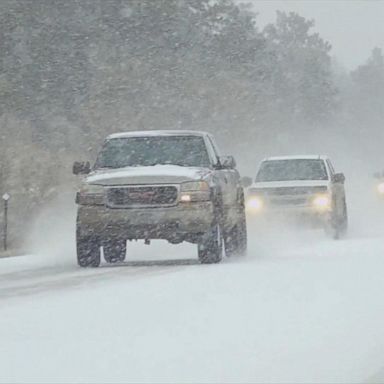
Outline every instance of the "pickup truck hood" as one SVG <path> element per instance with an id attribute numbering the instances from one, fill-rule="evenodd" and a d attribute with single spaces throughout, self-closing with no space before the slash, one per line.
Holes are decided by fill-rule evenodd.
<path id="1" fill-rule="evenodd" d="M 85 182 L 89 184 L 106 186 L 113 185 L 127 185 L 150 184 L 176 184 L 189 181 L 195 181 L 200 180 L 206 177 L 210 174 L 210 170 L 203 168 L 184 167 L 173 165 L 154 165 L 156 166 L 136 167 L 130 167 L 115 169 L 106 169 L 94 171 L 86 178 Z"/>
<path id="2" fill-rule="evenodd" d="M 290 180 L 288 181 L 284 181 L 262 182 L 255 182 L 251 185 L 250 189 L 254 188 L 261 189 L 287 187 L 313 187 L 324 186 L 328 187 L 330 181 L 326 180 Z"/>

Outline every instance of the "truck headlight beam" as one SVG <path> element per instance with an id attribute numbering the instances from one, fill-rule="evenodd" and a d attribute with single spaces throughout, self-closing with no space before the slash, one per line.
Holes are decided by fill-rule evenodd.
<path id="1" fill-rule="evenodd" d="M 330 196 L 326 195 L 317 195 L 313 200 L 313 205 L 317 210 L 322 211 L 327 210 L 329 209 L 331 205 L 331 201 Z"/>
<path id="2" fill-rule="evenodd" d="M 384 195 L 384 182 L 382 182 L 378 184 L 377 187 L 377 191 L 380 195 Z"/>
<path id="3" fill-rule="evenodd" d="M 263 209 L 264 205 L 264 203 L 261 197 L 257 196 L 252 196 L 247 199 L 247 203 L 246 206 L 248 211 L 252 213 L 256 213 L 261 211 Z"/>

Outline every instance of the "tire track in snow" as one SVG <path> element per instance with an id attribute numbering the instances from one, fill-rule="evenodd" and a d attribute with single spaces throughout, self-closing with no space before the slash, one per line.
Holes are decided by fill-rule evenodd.
<path id="1" fill-rule="evenodd" d="M 77 289 L 94 284 L 119 279 L 126 279 L 128 282 L 154 275 L 158 275 L 177 272 L 191 266 L 200 264 L 196 259 L 166 259 L 168 260 L 150 261 L 129 261 L 122 263 L 107 265 L 103 264 L 99 269 L 81 269 L 77 267 L 71 268 L 64 268 L 45 267 L 37 269 L 25 270 L 18 272 L 1 274 L 0 293 L 0 300 L 20 297 L 63 289 Z"/>

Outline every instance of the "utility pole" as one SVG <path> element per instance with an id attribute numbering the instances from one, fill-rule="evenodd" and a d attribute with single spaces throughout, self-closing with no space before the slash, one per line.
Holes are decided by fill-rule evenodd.
<path id="1" fill-rule="evenodd" d="M 4 202 L 4 220 L 3 239 L 3 247 L 6 252 L 7 249 L 7 241 L 8 223 L 8 202 L 10 198 L 10 194 L 6 193 L 2 196 L 2 198 Z"/>

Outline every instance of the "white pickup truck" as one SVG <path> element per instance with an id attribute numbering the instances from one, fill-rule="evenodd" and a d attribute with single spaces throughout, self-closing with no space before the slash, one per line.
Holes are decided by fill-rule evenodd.
<path id="1" fill-rule="evenodd" d="M 336 173 L 329 158 L 321 155 L 297 156 L 271 157 L 263 160 L 260 165 L 255 179 L 248 189 L 246 200 L 247 213 L 252 217 L 270 216 L 299 219 L 303 221 L 309 219 L 313 222 L 322 224 L 327 232 L 334 238 L 338 238 L 346 232 L 348 223 L 346 199 L 344 187 L 345 176 L 341 173 Z"/>

